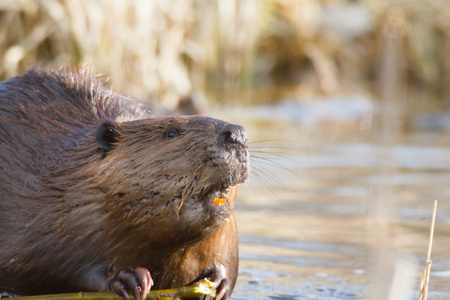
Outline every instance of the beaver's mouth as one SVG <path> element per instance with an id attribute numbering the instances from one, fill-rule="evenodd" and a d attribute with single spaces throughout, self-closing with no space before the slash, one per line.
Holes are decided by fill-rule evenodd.
<path id="1" fill-rule="evenodd" d="M 208 204 L 219 205 L 217 206 L 225 205 L 229 205 L 228 201 L 229 187 L 228 185 L 226 188 L 217 190 L 213 189 L 209 189 L 202 193 L 202 196 L 199 198 L 204 202 Z"/>
<path id="2" fill-rule="evenodd" d="M 247 181 L 249 176 L 250 168 L 248 162 L 248 153 L 245 149 L 237 153 L 232 153 L 233 159 L 226 159 L 225 162 L 217 159 L 213 160 L 204 160 L 201 168 L 195 177 L 196 181 L 196 186 L 201 188 L 194 188 L 195 192 L 193 198 L 202 203 L 206 209 L 206 207 L 212 208 L 214 212 L 223 211 L 224 213 L 232 208 L 234 203 L 234 196 L 231 196 L 230 192 L 230 188 Z M 232 199 L 228 199 L 228 197 L 233 197 Z M 221 155 L 220 157 L 225 156 L 227 155 Z"/>
<path id="3" fill-rule="evenodd" d="M 227 199 L 231 197 L 230 192 L 230 188 L 244 182 L 248 177 L 239 175 L 232 173 L 234 174 L 228 174 L 228 176 L 224 176 L 221 178 L 217 178 L 215 182 L 209 184 L 204 186 L 199 190 L 196 198 L 200 201 L 206 206 L 214 209 L 214 211 L 221 208 L 225 209 L 229 207 L 232 208 L 234 199 Z M 208 177 L 211 179 L 212 176 Z M 231 201 L 232 203 L 228 202 Z"/>

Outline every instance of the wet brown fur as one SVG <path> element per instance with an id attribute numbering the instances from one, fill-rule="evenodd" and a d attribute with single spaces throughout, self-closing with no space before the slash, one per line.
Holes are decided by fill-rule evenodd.
<path id="1" fill-rule="evenodd" d="M 248 174 L 248 155 L 246 147 L 221 144 L 218 135 L 225 122 L 205 117 L 156 117 L 134 102 L 111 91 L 84 70 L 73 72 L 62 71 L 56 72 L 36 68 L 0 84 L 0 291 L 25 295 L 46 293 L 107 290 L 107 280 L 123 267 L 134 266 L 148 268 L 155 282 L 154 288 L 168 288 L 186 285 L 217 266 L 223 266 L 233 286 L 236 280 L 238 258 L 236 225 L 232 211 L 237 183 L 243 182 Z M 202 195 L 209 189 L 223 190 L 227 186 L 232 186 L 227 206 L 219 208 L 202 200 Z M 117 134 L 112 140 L 110 152 L 100 149 L 95 135 L 103 124 L 109 124 Z M 179 138 L 166 138 L 169 130 L 178 132 Z"/>

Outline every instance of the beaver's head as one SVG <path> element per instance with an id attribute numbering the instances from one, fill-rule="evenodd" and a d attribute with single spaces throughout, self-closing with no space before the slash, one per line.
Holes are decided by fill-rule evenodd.
<path id="1" fill-rule="evenodd" d="M 113 121 L 103 123 L 98 129 L 96 140 L 103 157 L 95 167 L 97 171 L 95 188 L 104 191 L 108 201 L 103 209 L 116 212 L 112 215 L 128 223 L 147 228 L 158 222 L 158 231 L 168 227 L 167 234 L 155 235 L 165 238 L 174 234 L 192 239 L 199 235 L 203 236 L 210 233 L 224 221 L 230 213 L 234 199 L 230 199 L 223 203 L 217 203 L 216 198 L 227 198 L 229 188 L 246 181 L 250 170 L 246 136 L 243 127 L 211 118 L 198 116 L 179 116 L 175 117 L 157 117 L 127 122 L 120 124 Z"/>

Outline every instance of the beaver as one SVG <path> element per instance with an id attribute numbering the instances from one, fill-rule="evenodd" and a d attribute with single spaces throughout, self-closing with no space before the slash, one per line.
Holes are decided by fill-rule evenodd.
<path id="1" fill-rule="evenodd" d="M 63 69 L 55 71 L 34 67 L 24 73 L 0 83 L 0 291 L 18 295 L 42 294 L 87 291 L 114 291 L 128 299 L 127 291 L 132 291 L 137 300 L 145 298 L 150 288 L 171 288 L 184 286 L 206 277 L 212 281 L 217 290 L 217 299 L 228 299 L 236 282 L 238 267 L 238 244 L 236 224 L 233 212 L 237 186 L 247 180 L 250 168 L 247 138 L 242 127 L 209 117 L 201 116 L 157 116 L 146 110 L 145 106 L 112 91 L 103 80 L 91 75 L 88 69 Z M 215 204 L 215 198 L 227 198 L 226 203 Z"/>

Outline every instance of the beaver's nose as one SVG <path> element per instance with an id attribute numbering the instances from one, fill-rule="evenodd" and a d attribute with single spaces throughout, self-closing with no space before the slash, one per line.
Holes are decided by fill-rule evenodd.
<path id="1" fill-rule="evenodd" d="M 231 124 L 226 124 L 221 130 L 220 134 L 220 138 L 222 142 L 229 143 L 238 143 L 245 144 L 247 140 L 247 139 L 244 128 L 242 126 Z"/>

